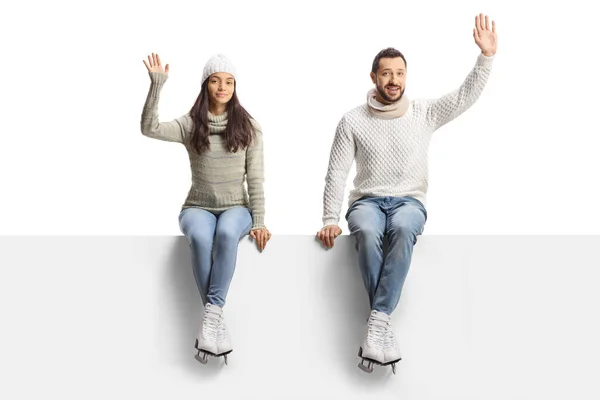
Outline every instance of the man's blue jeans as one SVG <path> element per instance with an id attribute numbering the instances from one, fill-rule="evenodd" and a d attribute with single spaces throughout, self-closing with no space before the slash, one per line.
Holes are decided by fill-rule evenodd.
<path id="1" fill-rule="evenodd" d="M 420 201 L 410 197 L 364 197 L 352 203 L 346 215 L 351 235 L 355 238 L 361 272 L 366 289 L 368 293 L 371 309 L 390 315 L 398 304 L 403 286 L 410 266 L 414 246 L 418 236 L 422 234 L 427 217 L 426 209 Z M 384 260 L 383 247 L 384 234 L 388 236 L 389 249 L 387 255 Z"/>

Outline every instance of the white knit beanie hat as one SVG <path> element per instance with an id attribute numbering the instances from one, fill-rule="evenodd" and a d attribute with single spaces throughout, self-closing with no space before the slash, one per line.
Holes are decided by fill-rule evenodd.
<path id="1" fill-rule="evenodd" d="M 218 72 L 224 72 L 229 73 L 236 78 L 236 70 L 233 64 L 229 58 L 222 54 L 216 54 L 211 57 L 206 64 L 203 71 L 202 79 L 202 83 L 211 75 Z"/>

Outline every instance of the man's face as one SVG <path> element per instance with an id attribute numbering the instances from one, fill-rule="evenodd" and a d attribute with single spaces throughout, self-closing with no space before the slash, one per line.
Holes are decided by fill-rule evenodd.
<path id="1" fill-rule="evenodd" d="M 406 65 L 401 57 L 397 57 L 393 58 L 380 58 L 379 67 L 376 74 L 371 73 L 370 75 L 373 82 L 376 86 L 377 92 L 376 98 L 380 103 L 389 104 L 398 101 L 402 96 L 405 90 L 406 74 Z"/>

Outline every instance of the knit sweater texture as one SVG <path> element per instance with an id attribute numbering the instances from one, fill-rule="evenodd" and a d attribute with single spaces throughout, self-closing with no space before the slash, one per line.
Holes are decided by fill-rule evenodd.
<path id="1" fill-rule="evenodd" d="M 426 197 L 428 186 L 428 151 L 431 138 L 435 131 L 467 110 L 480 96 L 491 72 L 494 56 L 489 57 L 479 54 L 474 67 L 459 88 L 437 99 L 410 101 L 407 111 L 400 117 L 390 118 L 374 108 L 371 101 L 355 108 L 344 115 L 338 125 L 334 136 L 325 183 L 323 202 L 323 226 L 338 224 L 339 220 L 345 185 L 352 163 L 356 160 L 356 175 L 353 181 L 354 187 L 350 192 L 348 205 L 365 196 L 388 197 L 412 197 L 426 204 Z"/>
<path id="2" fill-rule="evenodd" d="M 192 149 L 190 141 L 193 127 L 193 122 L 189 113 L 169 122 L 159 122 L 158 107 L 160 92 L 168 77 L 166 73 L 149 72 L 151 83 L 141 118 L 141 130 L 144 136 L 165 141 L 183 143 L 188 153 L 191 171 L 191 187 L 182 208 L 196 207 L 215 212 L 220 212 L 236 206 L 248 207 L 252 213 L 253 229 L 265 228 L 264 219 L 265 214 L 263 141 L 261 128 L 256 121 L 251 120 L 256 134 L 253 143 L 246 148 L 233 153 L 226 148 L 226 140 L 223 134 L 227 125 L 227 113 L 216 115 L 208 113 L 210 149 L 198 154 Z"/>

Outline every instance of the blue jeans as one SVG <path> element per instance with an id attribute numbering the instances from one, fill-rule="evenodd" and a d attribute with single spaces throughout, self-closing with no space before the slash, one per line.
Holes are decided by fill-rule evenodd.
<path id="1" fill-rule="evenodd" d="M 361 272 L 372 310 L 383 312 L 389 315 L 393 312 L 399 301 L 403 285 L 409 270 L 414 246 L 418 236 L 422 234 L 427 217 L 426 209 L 420 201 L 410 197 L 364 197 L 352 203 L 346 215 L 351 235 L 355 238 Z M 383 247 L 384 234 L 388 239 L 388 253 L 384 260 Z"/>
<path id="2" fill-rule="evenodd" d="M 204 304 L 209 303 L 220 307 L 224 306 L 229 287 L 232 280 L 236 264 L 238 244 L 242 237 L 248 234 L 252 225 L 252 218 L 249 209 L 245 207 L 234 207 L 219 213 L 213 213 L 200 208 L 184 208 L 179 215 L 179 224 L 181 231 L 189 241 L 191 251 L 193 271 L 197 286 Z"/>

